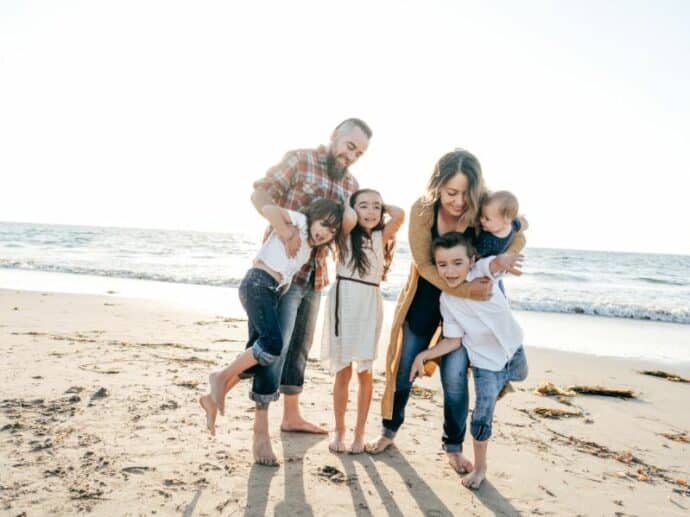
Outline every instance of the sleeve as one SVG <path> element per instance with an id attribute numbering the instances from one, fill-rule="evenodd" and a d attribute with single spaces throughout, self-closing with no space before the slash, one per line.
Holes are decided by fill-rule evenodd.
<path id="1" fill-rule="evenodd" d="M 502 274 L 492 274 L 490 267 L 491 262 L 495 259 L 495 256 L 490 256 L 481 259 L 477 261 L 470 271 L 467 278 L 470 281 L 475 278 L 487 276 L 489 277 L 496 278 L 503 276 Z"/>
<path id="2" fill-rule="evenodd" d="M 464 298 L 470 298 L 471 285 L 466 282 L 454 288 L 450 288 L 439 275 L 431 259 L 431 229 L 433 224 L 434 212 L 431 207 L 425 207 L 421 198 L 411 206 L 408 237 L 412 259 L 416 266 L 420 276 L 439 289 L 452 295 Z"/>
<path id="3" fill-rule="evenodd" d="M 519 232 L 521 230 L 522 226 L 520 221 L 519 218 L 515 218 L 512 222 L 512 227 L 515 232 Z"/>
<path id="4" fill-rule="evenodd" d="M 515 236 L 512 241 L 509 247 L 505 253 L 510 254 L 519 254 L 526 245 L 526 239 L 523 231 L 519 231 Z"/>
<path id="5" fill-rule="evenodd" d="M 447 304 L 446 295 L 442 295 L 440 299 L 440 310 L 443 322 L 443 336 L 450 338 L 462 338 L 465 334 L 463 329 L 454 317 L 450 309 Z"/>
<path id="6" fill-rule="evenodd" d="M 298 170 L 298 158 L 295 152 L 288 152 L 279 163 L 269 169 L 264 177 L 253 184 L 254 189 L 264 189 L 278 206 L 284 205 L 288 192 L 292 185 Z"/>

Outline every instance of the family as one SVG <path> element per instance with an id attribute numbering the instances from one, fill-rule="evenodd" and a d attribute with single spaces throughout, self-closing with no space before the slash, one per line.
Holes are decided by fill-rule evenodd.
<path id="1" fill-rule="evenodd" d="M 302 418 L 299 401 L 304 383 L 305 367 L 314 336 L 322 291 L 328 284 L 327 257 L 333 253 L 337 275 L 326 299 L 321 357 L 334 376 L 333 399 L 335 430 L 329 449 L 334 452 L 379 454 L 391 445 L 405 418 L 405 409 L 415 378 L 440 370 L 444 401 L 443 446 L 451 466 L 464 477 L 462 483 L 469 488 L 477 488 L 486 476 L 488 444 L 496 401 L 512 389 L 510 382 L 525 380 L 528 371 L 521 328 L 513 317 L 500 276 L 506 273 L 520 275 L 527 222 L 519 213 L 517 197 L 506 191 L 487 192 L 478 158 L 461 148 L 443 155 L 436 163 L 425 193 L 409 211 L 409 243 L 412 259 L 409 276 L 396 305 L 386 356 L 386 383 L 381 405 L 381 435 L 372 443 L 365 443 L 365 428 L 373 391 L 372 371 L 383 320 L 383 303 L 380 288 L 392 263 L 396 234 L 405 220 L 404 210 L 384 202 L 378 190 L 362 189 L 348 168 L 366 152 L 373 133 L 364 121 L 351 117 L 334 129 L 328 146 L 290 151 L 255 184 L 251 202 L 270 225 L 261 247 L 240 286 L 239 296 L 248 318 L 248 347 L 227 368 L 209 374 L 210 392 L 200 398 L 209 432 L 214 435 L 217 414 L 225 414 L 225 395 L 243 378 L 251 378 L 250 398 L 256 402 L 252 453 L 257 464 L 278 465 L 269 435 L 268 406 L 283 394 L 282 432 L 325 433 L 329 431 Z M 471 367 L 477 397 L 470 424 L 474 450 L 473 463 L 462 454 L 468 413 L 468 371 Z M 345 417 L 354 362 L 358 381 L 357 418 L 352 439 L 347 443 Z"/>

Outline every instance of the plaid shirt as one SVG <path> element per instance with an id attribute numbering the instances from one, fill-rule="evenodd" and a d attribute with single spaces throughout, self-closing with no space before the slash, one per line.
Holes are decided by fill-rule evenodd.
<path id="1" fill-rule="evenodd" d="M 344 204 L 350 194 L 359 189 L 358 181 L 348 171 L 341 179 L 332 179 L 327 172 L 328 148 L 321 146 L 313 150 L 297 150 L 288 152 L 281 162 L 268 170 L 265 177 L 254 183 L 254 187 L 267 191 L 276 205 L 286 209 L 298 211 L 309 204 L 316 198 L 327 198 Z M 324 248 L 317 248 L 312 251 L 311 258 L 294 277 L 293 282 L 303 286 L 310 280 L 310 275 L 314 272 L 314 287 L 317 292 L 327 286 L 329 282 L 326 260 L 329 251 Z"/>

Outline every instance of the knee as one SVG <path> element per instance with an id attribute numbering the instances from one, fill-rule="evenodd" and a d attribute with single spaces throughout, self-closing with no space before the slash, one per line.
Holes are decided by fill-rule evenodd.
<path id="1" fill-rule="evenodd" d="M 360 385 L 365 386 L 371 386 L 373 383 L 373 376 L 371 370 L 365 370 L 361 372 L 358 372 L 358 381 Z"/>
<path id="2" fill-rule="evenodd" d="M 471 433 L 474 439 L 478 441 L 484 441 L 488 440 L 491 436 L 492 432 L 492 423 L 490 419 L 478 418 L 477 420 L 473 419 L 471 423 Z"/>
<path id="3" fill-rule="evenodd" d="M 336 384 L 349 384 L 352 374 L 352 366 L 348 365 L 340 370 L 336 374 Z"/>

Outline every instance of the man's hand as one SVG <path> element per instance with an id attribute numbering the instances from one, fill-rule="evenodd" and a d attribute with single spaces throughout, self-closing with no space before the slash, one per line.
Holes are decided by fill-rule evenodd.
<path id="1" fill-rule="evenodd" d="M 523 255 L 502 254 L 497 256 L 491 263 L 490 268 L 492 272 L 506 272 L 518 276 L 522 275 L 522 263 L 524 259 Z"/>
<path id="2" fill-rule="evenodd" d="M 426 375 L 424 368 L 424 353 L 422 352 L 416 356 L 411 369 L 410 374 L 409 381 L 412 382 L 418 377 L 422 377 Z"/>
<path id="3" fill-rule="evenodd" d="M 481 301 L 485 301 L 489 300 L 491 296 L 492 290 L 493 281 L 488 277 L 479 277 L 481 278 L 476 278 L 470 282 L 471 287 L 470 290 L 470 298 L 474 300 Z"/>
<path id="4" fill-rule="evenodd" d="M 296 256 L 301 244 L 301 240 L 298 229 L 293 225 L 286 225 L 285 229 L 281 231 L 275 230 L 278 236 L 285 246 L 287 256 L 290 258 Z"/>

